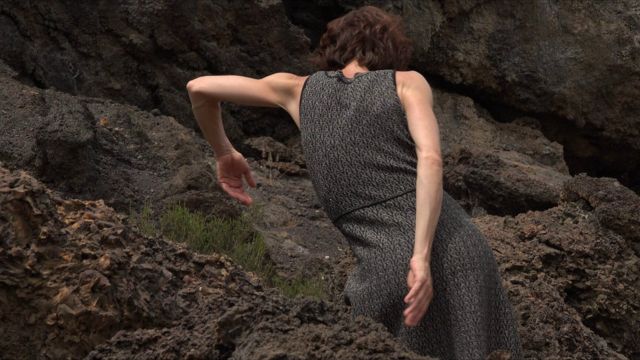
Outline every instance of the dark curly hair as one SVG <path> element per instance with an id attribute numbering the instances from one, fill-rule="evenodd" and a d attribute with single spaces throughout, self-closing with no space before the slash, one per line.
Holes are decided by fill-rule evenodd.
<path id="1" fill-rule="evenodd" d="M 325 33 L 321 36 L 319 45 L 309 57 L 310 63 L 321 70 L 334 70 L 344 68 L 352 59 L 357 59 L 358 63 L 370 70 L 388 69 L 407 70 L 410 59 L 413 52 L 413 42 L 406 36 L 401 16 L 393 14 L 375 6 L 367 5 L 353 10 L 344 15 L 329 22 Z"/>

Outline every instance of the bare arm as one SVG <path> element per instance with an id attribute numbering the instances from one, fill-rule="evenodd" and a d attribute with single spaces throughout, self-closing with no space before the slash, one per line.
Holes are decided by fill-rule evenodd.
<path id="1" fill-rule="evenodd" d="M 409 306 L 404 310 L 405 324 L 409 326 L 416 326 L 425 314 L 433 295 L 433 289 L 430 266 L 431 250 L 440 213 L 443 194 L 442 173 L 442 160 L 441 155 L 438 123 L 433 110 L 433 97 L 431 89 L 425 78 L 417 71 L 402 72 L 402 81 L 398 81 L 400 97 L 406 112 L 409 130 L 416 146 L 417 164 L 416 195 L 416 220 L 415 239 L 413 255 L 409 262 L 410 268 L 407 278 L 407 283 L 410 289 L 404 300 Z"/>
<path id="2" fill-rule="evenodd" d="M 282 107 L 291 114 L 294 105 L 297 109 L 293 93 L 298 87 L 299 77 L 289 73 L 277 73 L 258 79 L 235 75 L 220 75 L 202 76 L 192 80 L 186 85 L 191 103 L 192 111 L 203 134 L 208 143 L 212 146 L 216 160 L 216 172 L 218 183 L 230 196 L 247 205 L 252 204 L 252 199 L 244 190 L 243 178 L 252 188 L 257 186 L 246 159 L 239 152 L 235 150 L 227 137 L 223 127 L 220 102 L 227 101 L 243 105 L 273 107 Z"/>
<path id="3" fill-rule="evenodd" d="M 420 73 L 413 71 L 406 74 L 407 80 L 401 90 L 410 132 L 416 145 L 417 163 L 416 196 L 416 224 L 415 243 L 413 257 L 421 257 L 429 263 L 431 253 L 432 243 L 440 212 L 443 193 L 443 184 L 442 179 L 443 175 L 438 122 L 433 111 L 433 98 L 432 91 L 427 81 Z"/>
<path id="4" fill-rule="evenodd" d="M 227 137 L 223 127 L 220 102 L 225 101 L 231 102 L 241 105 L 271 107 L 280 107 L 290 112 L 295 103 L 293 94 L 299 77 L 293 74 L 280 72 L 258 79 L 236 75 L 216 75 L 202 76 L 189 81 L 186 86 L 191 103 L 192 110 L 199 126 L 205 138 L 213 148 L 216 157 L 233 152 L 233 147 Z"/>

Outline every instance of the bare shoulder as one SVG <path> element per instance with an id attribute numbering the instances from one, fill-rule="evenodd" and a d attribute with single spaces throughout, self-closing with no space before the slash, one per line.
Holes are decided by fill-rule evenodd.
<path id="1" fill-rule="evenodd" d="M 264 77 L 259 81 L 266 83 L 270 89 L 278 95 L 280 106 L 287 111 L 297 125 L 299 126 L 299 106 L 302 89 L 306 80 L 311 75 L 299 75 L 287 72 L 278 72 Z"/>
<path id="2" fill-rule="evenodd" d="M 270 81 L 274 81 L 283 82 L 299 80 L 300 78 L 304 78 L 306 76 L 302 76 L 288 72 L 278 72 L 271 74 L 264 77 L 263 79 L 267 79 Z"/>
<path id="3" fill-rule="evenodd" d="M 287 72 L 277 72 L 264 77 L 261 80 L 269 84 L 273 88 L 285 92 L 291 93 L 293 94 L 297 88 L 299 86 L 303 83 L 307 76 L 302 76 Z"/>
<path id="4" fill-rule="evenodd" d="M 302 87 L 308 75 L 299 75 L 288 72 L 277 72 L 261 78 L 260 81 L 266 83 L 269 88 L 276 93 L 277 93 L 280 100 L 281 106 L 291 114 L 297 113 L 297 106 Z"/>
<path id="5" fill-rule="evenodd" d="M 425 100 L 431 105 L 433 105 L 433 96 L 431 87 L 427 80 L 420 72 L 413 70 L 406 71 L 396 71 L 396 89 L 404 108 L 409 103 L 416 100 L 420 101 Z"/>
<path id="6" fill-rule="evenodd" d="M 284 96 L 289 98 L 292 100 L 291 102 L 297 98 L 302 86 L 309 75 L 299 75 L 287 72 L 278 72 L 267 76 L 261 79 L 269 84 L 271 88 L 279 92 Z"/>

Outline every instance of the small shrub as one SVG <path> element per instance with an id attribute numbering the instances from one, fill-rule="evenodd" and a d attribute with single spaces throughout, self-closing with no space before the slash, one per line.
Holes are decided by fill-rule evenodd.
<path id="1" fill-rule="evenodd" d="M 151 236 L 160 234 L 172 241 L 186 244 L 193 251 L 204 254 L 221 253 L 228 256 L 245 270 L 254 272 L 264 279 L 268 285 L 280 288 L 286 296 L 293 297 L 300 295 L 327 299 L 324 280 L 300 275 L 291 280 L 286 279 L 277 274 L 275 265 L 268 256 L 266 244 L 262 235 L 253 228 L 252 223 L 262 217 L 264 206 L 253 205 L 237 219 L 227 219 L 205 215 L 199 212 L 193 212 L 179 203 L 169 206 L 159 218 L 158 226 L 155 225 L 154 217 L 149 204 L 145 203 L 144 207 L 138 215 L 130 211 L 130 217 L 142 233 Z"/>
<path id="2" fill-rule="evenodd" d="M 145 200 L 144 205 L 140 213 L 136 213 L 132 208 L 130 203 L 129 206 L 129 216 L 133 223 L 138 229 L 142 233 L 147 236 L 158 236 L 159 232 L 156 227 L 153 220 L 153 213 L 151 209 L 150 202 L 147 200 Z"/>
<path id="3" fill-rule="evenodd" d="M 272 278 L 273 285 L 281 289 L 284 294 L 292 298 L 301 295 L 314 297 L 320 299 L 327 299 L 327 295 L 324 282 L 323 280 L 316 278 L 310 278 L 302 275 L 298 275 L 292 280 L 287 280 L 279 276 L 276 276 Z"/>

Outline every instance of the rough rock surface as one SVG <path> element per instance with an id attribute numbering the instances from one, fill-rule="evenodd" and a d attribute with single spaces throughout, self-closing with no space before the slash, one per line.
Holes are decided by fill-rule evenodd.
<path id="1" fill-rule="evenodd" d="M 25 85 L 15 80 L 16 73 L 5 69 L 0 71 L 0 112 L 2 116 L 0 123 L 0 161 L 4 161 L 10 168 L 29 170 L 52 188 L 74 197 L 88 199 L 103 199 L 109 206 L 126 213 L 130 207 L 138 209 L 146 202 L 160 208 L 166 202 L 182 201 L 203 211 L 230 216 L 237 214 L 238 210 L 216 184 L 212 167 L 210 146 L 192 130 L 181 125 L 172 117 L 143 111 L 132 105 L 120 104 L 108 99 L 74 96 L 51 89 L 40 89 Z"/>
<path id="2" fill-rule="evenodd" d="M 640 110 L 640 14 L 635 1 L 584 1 L 576 2 L 554 1 L 527 1 L 515 6 L 508 0 L 492 1 L 466 0 L 451 2 L 412 0 L 404 3 L 403 14 L 417 43 L 416 67 L 445 81 L 452 87 L 462 90 L 480 100 L 516 109 L 543 119 L 548 134 L 552 134 L 566 146 L 571 166 L 594 174 L 611 173 L 619 176 L 624 183 L 639 188 L 640 157 L 629 159 L 627 153 L 640 151 L 640 121 L 637 115 Z"/>
<path id="3" fill-rule="evenodd" d="M 287 299 L 273 289 L 263 287 L 260 279 L 246 273 L 226 257 L 215 254 L 208 256 L 194 254 L 161 238 L 145 237 L 129 227 L 124 218 L 101 201 L 66 200 L 23 171 L 11 172 L 0 164 L 0 323 L 0 353 L 7 358 L 79 358 L 89 354 L 87 358 L 141 359 L 176 358 L 202 359 L 221 358 L 253 359 L 258 357 L 266 359 L 288 358 L 345 359 L 428 359 L 410 352 L 393 338 L 382 325 L 362 316 L 352 321 L 347 312 L 336 304 L 305 298 Z"/>
<path id="4" fill-rule="evenodd" d="M 546 136 L 563 144 L 567 161 L 573 175 L 583 170 L 598 176 L 615 176 L 624 184 L 636 190 L 640 189 L 640 157 L 627 155 L 640 149 L 637 114 L 640 110 L 640 66 L 639 13 L 634 1 L 603 2 L 599 1 L 566 2 L 537 0 L 516 7 L 509 1 L 464 0 L 449 2 L 430 0 L 381 0 L 374 3 L 402 15 L 417 50 L 411 67 L 424 73 L 434 85 L 467 95 L 491 110 L 499 121 L 510 121 L 525 116 L 538 118 Z M 362 0 L 310 1 L 243 1 L 235 2 L 201 1 L 185 4 L 162 0 L 144 2 L 100 3 L 98 13 L 93 5 L 78 6 L 75 2 L 62 0 L 46 4 L 10 0 L 0 3 L 0 58 L 16 69 L 22 81 L 44 88 L 55 88 L 68 93 L 107 98 L 173 116 L 182 124 L 195 128 L 184 87 L 187 81 L 199 75 L 238 74 L 260 77 L 278 70 L 307 75 L 312 69 L 303 60 L 311 45 L 315 44 L 327 21 L 367 2 Z M 282 142 L 296 136 L 296 129 L 281 109 L 245 108 L 228 104 L 223 108 L 229 134 L 235 143 L 241 144 L 246 136 L 270 136 Z"/>
<path id="5" fill-rule="evenodd" d="M 444 91 L 436 90 L 434 94 L 434 111 L 438 119 L 444 163 L 445 187 L 470 213 L 485 212 L 498 215 L 515 214 L 529 210 L 541 210 L 554 206 L 558 203 L 562 182 L 569 178 L 569 172 L 563 158 L 563 149 L 559 143 L 550 141 L 541 134 L 539 122 L 533 118 L 523 118 L 511 123 L 501 123 L 494 120 L 487 110 L 475 103 L 471 98 Z"/>
<path id="6" fill-rule="evenodd" d="M 160 113 L 172 116 L 189 128 L 196 128 L 185 88 L 188 81 L 198 76 L 217 74 L 238 74 L 257 77 L 264 76 L 277 69 L 303 73 L 309 65 L 303 63 L 302 55 L 308 53 L 308 40 L 300 29 L 289 25 L 283 5 L 278 1 L 206 1 L 178 2 L 166 0 L 84 3 L 66 0 L 30 3 L 19 0 L 0 1 L 0 58 L 19 72 L 20 80 L 42 88 L 54 88 L 67 93 L 104 98 L 137 106 L 144 110 L 158 109 Z M 258 108 L 249 111 L 235 106 L 228 114 L 231 136 L 241 142 L 239 127 L 242 123 L 259 124 L 246 126 L 248 136 L 259 130 L 263 135 L 291 136 L 296 127 L 282 122 L 282 110 Z"/>
<path id="7" fill-rule="evenodd" d="M 348 321 L 338 304 L 307 299 L 290 301 L 263 287 L 258 278 L 245 274 L 224 257 L 195 255 L 161 239 L 147 238 L 128 228 L 125 219 L 99 201 L 64 200 L 23 171 L 10 172 L 3 167 L 0 174 L 0 234 L 3 240 L 0 252 L 0 302 L 3 327 L 3 354 L 24 356 L 24 345 L 14 349 L 15 344 L 28 344 L 29 355 L 51 357 L 78 356 L 93 350 L 89 358 L 159 358 L 223 356 L 250 358 L 256 354 L 265 354 L 274 359 L 287 354 L 324 354 L 320 359 L 340 354 L 340 358 L 408 358 L 379 326 L 362 319 L 353 323 Z M 595 179 L 580 175 L 564 185 L 561 204 L 551 209 L 502 217 L 487 215 L 474 218 L 491 242 L 520 322 L 520 330 L 529 358 L 619 358 L 637 358 L 634 336 L 638 331 L 639 276 L 636 232 L 627 231 L 638 225 L 638 216 L 617 216 L 636 209 L 640 202 L 636 195 L 612 179 Z"/>
<path id="8" fill-rule="evenodd" d="M 145 112 L 134 106 L 119 104 L 107 99 L 74 96 L 51 89 L 44 90 L 24 85 L 14 79 L 15 70 L 0 67 L 0 97 L 6 101 L 0 102 L 0 158 L 9 169 L 27 169 L 50 187 L 70 197 L 85 199 L 102 199 L 106 204 L 123 213 L 138 212 L 146 205 L 157 215 L 168 205 L 179 201 L 189 209 L 223 217 L 237 217 L 244 209 L 219 188 L 215 179 L 215 165 L 210 147 L 205 140 L 180 124 L 173 117 Z M 334 298 L 342 289 L 344 271 L 336 274 L 328 269 L 349 260 L 346 242 L 325 216 L 313 192 L 311 182 L 305 175 L 304 163 L 298 146 L 287 146 L 267 137 L 246 139 L 246 153 L 258 185 L 257 189 L 249 189 L 257 205 L 263 207 L 263 215 L 255 225 L 264 235 L 270 255 L 282 276 L 289 278 L 300 274 L 312 277 L 324 276 Z"/>
<path id="9" fill-rule="evenodd" d="M 474 218 L 492 245 L 520 320 L 521 333 L 525 334 L 525 346 L 531 358 L 578 358 L 582 359 L 621 358 L 622 354 L 633 360 L 640 358 L 637 336 L 640 332 L 640 255 L 637 229 L 640 222 L 640 197 L 613 178 L 594 178 L 581 174 L 564 183 L 561 203 L 556 207 L 543 211 L 531 211 L 513 216 L 500 217 L 489 215 Z"/>

